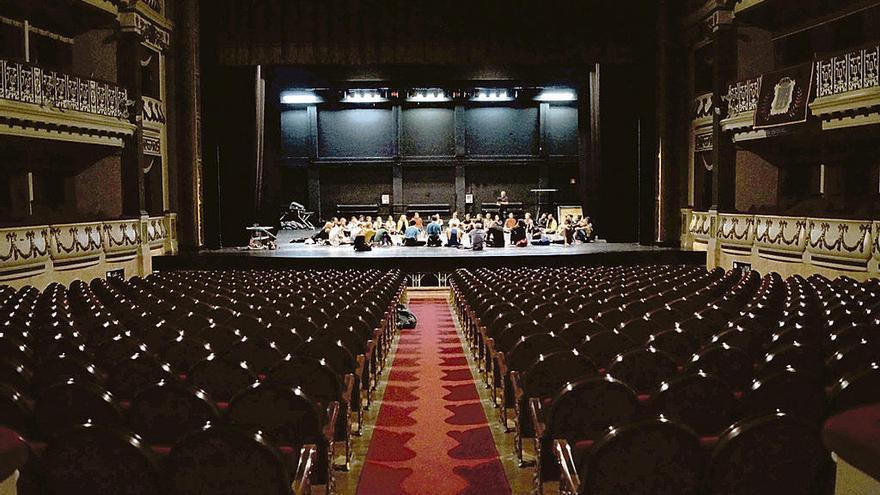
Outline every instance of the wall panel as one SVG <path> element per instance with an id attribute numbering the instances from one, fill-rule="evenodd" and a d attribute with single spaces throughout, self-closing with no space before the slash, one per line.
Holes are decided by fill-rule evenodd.
<path id="1" fill-rule="evenodd" d="M 547 147 L 550 155 L 568 155 L 572 156 L 577 155 L 578 150 L 577 133 L 577 110 L 576 106 L 563 105 L 550 105 L 547 120 L 547 124 L 549 128 L 547 135 Z"/>
<path id="2" fill-rule="evenodd" d="M 405 157 L 442 156 L 452 156 L 455 150 L 454 129 L 454 112 L 452 108 L 407 108 L 402 111 L 401 140 L 401 155 Z"/>
<path id="3" fill-rule="evenodd" d="M 289 158 L 305 158 L 309 156 L 310 132 L 308 110 L 305 108 L 287 108 L 282 110 L 281 115 L 281 137 L 282 157 Z"/>
<path id="4" fill-rule="evenodd" d="M 393 156 L 394 142 L 393 110 L 384 108 L 357 108 L 355 109 L 318 109 L 318 152 L 320 158 L 372 158 L 381 157 L 388 158 Z"/>
<path id="5" fill-rule="evenodd" d="M 466 109 L 464 116 L 467 154 L 473 156 L 498 156 L 502 155 L 525 156 L 534 156 L 538 154 L 539 139 L 538 118 L 538 107 L 475 107 Z"/>

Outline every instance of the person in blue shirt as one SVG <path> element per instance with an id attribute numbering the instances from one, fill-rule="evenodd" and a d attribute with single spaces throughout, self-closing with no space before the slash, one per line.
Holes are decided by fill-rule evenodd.
<path id="1" fill-rule="evenodd" d="M 404 246 L 425 246 L 425 241 L 418 240 L 419 230 L 414 219 L 409 220 L 409 225 L 406 229 L 404 233 L 404 241 L 403 239 Z"/>
<path id="2" fill-rule="evenodd" d="M 426 229 L 428 237 L 427 241 L 427 245 L 434 247 L 441 246 L 442 242 L 440 237 L 442 232 L 442 222 L 440 219 L 439 215 L 435 215 L 432 222 L 428 225 Z"/>

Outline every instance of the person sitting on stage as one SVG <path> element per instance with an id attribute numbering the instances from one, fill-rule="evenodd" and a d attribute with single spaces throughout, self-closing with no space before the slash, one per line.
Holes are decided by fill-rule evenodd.
<path id="1" fill-rule="evenodd" d="M 354 250 L 359 252 L 366 251 L 371 251 L 371 243 L 366 240 L 365 230 L 361 230 L 359 234 L 354 237 L 353 242 L 354 246 Z"/>
<path id="2" fill-rule="evenodd" d="M 413 220 L 415 221 L 415 226 L 421 231 L 425 230 L 424 229 L 423 221 L 418 212 L 415 212 L 413 216 Z"/>
<path id="3" fill-rule="evenodd" d="M 575 239 L 580 242 L 585 243 L 592 241 L 593 233 L 593 227 L 590 221 L 589 217 L 584 217 L 579 221 L 575 230 Z"/>
<path id="4" fill-rule="evenodd" d="M 442 232 L 442 222 L 440 219 L 439 215 L 435 215 L 432 222 L 428 224 L 426 229 L 428 238 L 427 239 L 427 246 L 432 247 L 437 247 L 443 245 L 440 237 Z"/>
<path id="5" fill-rule="evenodd" d="M 402 235 L 407 228 L 409 224 L 407 218 L 405 214 L 401 214 L 397 222 L 396 227 L 396 232 Z"/>
<path id="6" fill-rule="evenodd" d="M 572 245 L 574 240 L 574 225 L 570 218 L 566 218 L 562 225 L 561 232 L 563 243 L 566 246 Z"/>
<path id="7" fill-rule="evenodd" d="M 533 233 L 536 227 L 535 223 L 532 217 L 530 212 L 525 212 L 523 220 L 527 235 Z"/>
<path id="8" fill-rule="evenodd" d="M 343 228 L 344 222 L 344 218 L 340 223 L 333 226 L 330 230 L 328 234 L 328 238 L 327 242 L 332 246 L 337 246 L 348 243 L 350 240 L 345 234 Z"/>
<path id="9" fill-rule="evenodd" d="M 354 219 L 348 224 L 348 235 L 352 242 L 354 241 L 355 237 L 361 234 L 362 227 L 360 222 Z"/>
<path id="10" fill-rule="evenodd" d="M 541 213 L 539 217 L 536 222 L 536 227 L 542 230 L 547 228 L 547 213 Z"/>
<path id="11" fill-rule="evenodd" d="M 324 225 L 318 232 L 313 235 L 311 239 L 313 240 L 315 244 L 325 244 L 329 239 L 329 235 L 331 231 L 334 226 L 333 222 L 327 221 Z"/>
<path id="12" fill-rule="evenodd" d="M 510 244 L 519 247 L 524 247 L 528 245 L 527 235 L 526 230 L 525 221 L 521 219 L 517 223 L 510 231 Z"/>
<path id="13" fill-rule="evenodd" d="M 371 244 L 376 233 L 376 229 L 372 222 L 366 221 L 363 225 L 361 229 L 361 234 L 365 235 L 365 242 L 369 245 Z"/>
<path id="14" fill-rule="evenodd" d="M 558 229 L 558 223 L 551 212 L 547 217 L 546 224 L 543 230 L 545 234 L 551 235 L 556 234 Z"/>
<path id="15" fill-rule="evenodd" d="M 486 234 L 481 223 L 480 222 L 476 222 L 473 229 L 470 233 L 469 238 L 470 236 L 471 249 L 475 251 L 479 251 L 483 250 L 485 238 Z"/>
<path id="16" fill-rule="evenodd" d="M 500 223 L 492 222 L 492 223 L 487 230 L 487 246 L 492 247 L 502 248 L 505 246 L 504 231 Z"/>
<path id="17" fill-rule="evenodd" d="M 509 232 L 517 225 L 517 221 L 512 212 L 510 212 L 504 224 L 504 230 L 508 231 Z"/>
<path id="18" fill-rule="evenodd" d="M 461 230 L 459 227 L 459 221 L 454 218 L 449 222 L 449 227 L 446 231 L 446 240 L 447 238 L 446 246 L 456 248 L 461 247 Z"/>
<path id="19" fill-rule="evenodd" d="M 405 246 L 409 246 L 413 247 L 418 246 L 424 246 L 426 242 L 422 240 L 418 240 L 418 238 L 420 231 L 416 225 L 415 219 L 409 220 L 409 225 L 405 231 L 403 243 Z"/>

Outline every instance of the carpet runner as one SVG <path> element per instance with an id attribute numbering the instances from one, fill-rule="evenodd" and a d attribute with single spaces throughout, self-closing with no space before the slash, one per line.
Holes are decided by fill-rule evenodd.
<path id="1" fill-rule="evenodd" d="M 490 495 L 511 493 L 491 432 L 446 299 L 410 300 L 410 309 L 418 319 L 417 329 L 402 331 L 357 491 L 358 495 Z"/>

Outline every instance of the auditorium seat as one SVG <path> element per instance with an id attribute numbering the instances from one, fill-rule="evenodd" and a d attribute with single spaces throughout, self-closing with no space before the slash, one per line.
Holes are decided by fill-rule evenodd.
<path id="1" fill-rule="evenodd" d="M 67 431 L 50 442 L 41 456 L 38 476 L 46 495 L 66 495 L 74 493 L 133 495 L 154 495 L 163 491 L 159 459 L 137 436 L 124 430 L 105 426 L 83 425 Z"/>
<path id="2" fill-rule="evenodd" d="M 189 432 L 197 430 L 209 424 L 216 424 L 221 418 L 214 403 L 210 401 L 205 392 L 183 383 L 161 381 L 140 391 L 131 402 L 127 412 L 128 425 L 149 443 L 155 445 L 172 445 Z"/>
<path id="3" fill-rule="evenodd" d="M 700 435 L 706 437 L 716 436 L 731 424 L 737 413 L 738 407 L 733 390 L 730 385 L 719 378 L 703 372 L 696 372 L 682 375 L 663 382 L 652 396 L 651 408 L 655 413 L 687 425 Z"/>
<path id="4" fill-rule="evenodd" d="M 228 402 L 234 395 L 257 382 L 258 376 L 245 361 L 235 361 L 211 355 L 193 366 L 187 373 L 187 379 L 189 383 L 198 388 L 206 391 L 213 400 Z"/>
<path id="5" fill-rule="evenodd" d="M 303 473 L 314 460 L 315 451 L 313 446 L 307 445 L 292 453 L 293 463 L 285 463 L 281 452 L 269 444 L 261 434 L 243 432 L 223 426 L 216 425 L 187 436 L 174 446 L 167 459 L 168 489 L 171 495 L 237 495 L 245 493 L 259 495 L 290 495 L 292 486 L 294 493 L 308 493 L 309 477 Z"/>
<path id="6" fill-rule="evenodd" d="M 593 444 L 580 462 L 576 463 L 572 455 L 564 455 L 564 470 L 568 473 L 564 485 L 572 493 L 582 494 L 679 495 L 694 495 L 702 493 L 702 485 L 706 459 L 697 436 L 689 428 L 669 420 L 660 418 L 643 420 L 612 429 L 602 438 Z M 556 443 L 556 450 L 563 452 L 572 450 L 570 444 L 563 440 Z"/>

